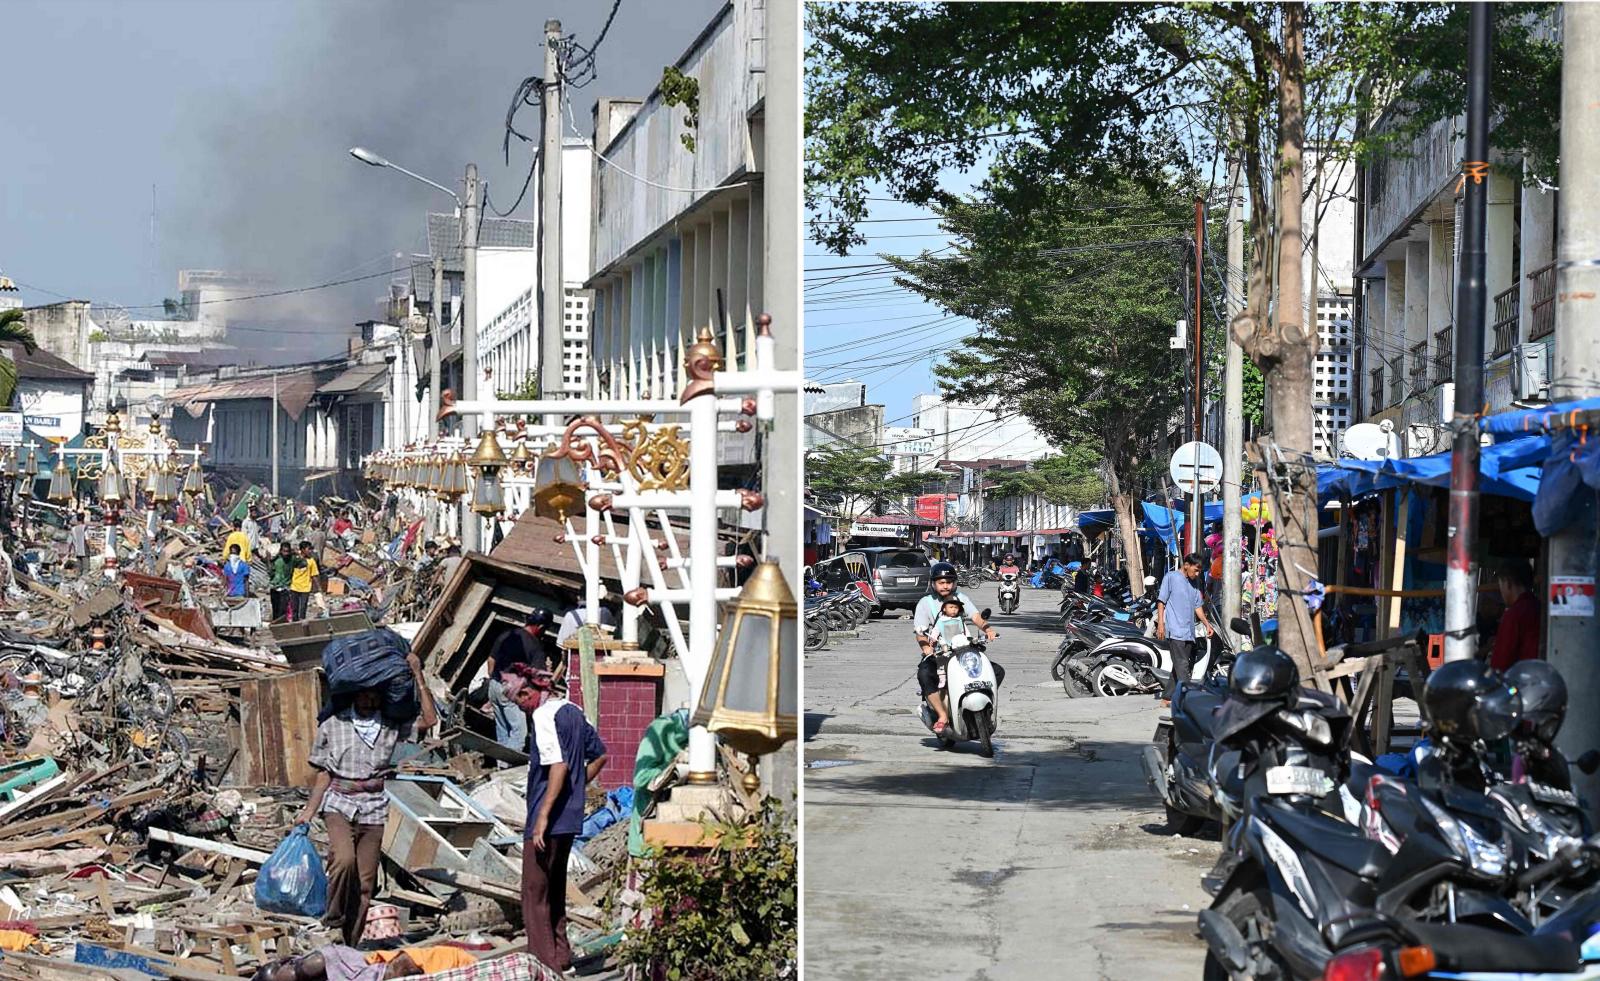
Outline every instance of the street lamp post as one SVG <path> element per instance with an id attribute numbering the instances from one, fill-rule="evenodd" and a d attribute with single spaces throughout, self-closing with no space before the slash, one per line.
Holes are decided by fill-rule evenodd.
<path id="1" fill-rule="evenodd" d="M 478 177 L 476 164 L 466 164 L 464 195 L 459 196 L 447 187 L 400 166 L 362 147 L 353 147 L 348 151 L 352 157 L 371 166 L 391 169 L 445 193 L 455 201 L 461 214 L 463 267 L 462 308 L 462 396 L 467 401 L 476 400 L 479 374 L 477 324 L 477 258 L 480 216 L 478 200 Z M 479 546 L 479 523 L 475 520 L 464 520 L 460 522 L 463 551 L 477 550 Z M 441 391 L 439 361 L 436 355 L 431 358 L 433 373 L 431 383 L 436 399 Z M 461 436 L 469 440 L 477 433 L 476 419 L 465 417 Z M 440 277 L 436 275 L 434 283 L 435 307 L 437 311 Z M 442 336 L 435 338 L 435 352 L 442 343 Z M 443 334 L 442 326 L 436 317 L 435 327 Z"/>

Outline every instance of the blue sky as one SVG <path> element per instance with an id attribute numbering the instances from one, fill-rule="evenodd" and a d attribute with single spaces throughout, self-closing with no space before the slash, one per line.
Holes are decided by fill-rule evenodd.
<path id="1" fill-rule="evenodd" d="M 859 228 L 869 240 L 846 256 L 836 256 L 810 240 L 805 244 L 806 364 L 808 378 L 815 381 L 841 381 L 852 378 L 867 383 L 869 401 L 885 404 L 887 425 L 908 425 L 913 395 L 936 391 L 932 366 L 975 326 L 969 319 L 953 318 L 909 291 L 895 286 L 891 276 L 869 266 L 880 261 L 880 254 L 914 255 L 948 246 L 950 241 L 929 211 L 889 199 L 881 189 L 874 189 L 867 219 Z M 940 180 L 945 189 L 968 194 L 987 174 L 987 163 L 970 173 L 947 172 Z"/>

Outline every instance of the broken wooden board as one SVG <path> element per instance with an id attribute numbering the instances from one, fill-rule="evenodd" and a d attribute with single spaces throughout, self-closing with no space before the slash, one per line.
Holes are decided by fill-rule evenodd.
<path id="1" fill-rule="evenodd" d="M 318 715 L 322 701 L 322 677 L 319 669 L 310 668 L 240 682 L 240 731 L 239 778 L 245 785 L 290 787 L 307 785 L 312 775 L 309 756 L 318 728 Z"/>

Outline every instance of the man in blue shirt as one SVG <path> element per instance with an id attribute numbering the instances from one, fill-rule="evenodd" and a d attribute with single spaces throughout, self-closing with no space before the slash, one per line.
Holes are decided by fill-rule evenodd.
<path id="1" fill-rule="evenodd" d="M 1184 556 L 1180 568 L 1167 572 L 1160 587 L 1156 616 L 1156 639 L 1166 642 L 1172 657 L 1173 669 L 1163 706 L 1170 706 L 1179 678 L 1187 678 L 1191 671 L 1196 619 L 1205 627 L 1207 637 L 1215 633 L 1206 616 L 1202 593 L 1198 587 L 1200 574 L 1206 560 L 1202 553 L 1196 552 Z"/>
<path id="2" fill-rule="evenodd" d="M 227 559 L 223 566 L 224 575 L 227 581 L 227 596 L 232 597 L 246 597 L 249 578 L 249 565 L 242 557 L 240 546 L 236 544 L 229 546 Z"/>
<path id="3" fill-rule="evenodd" d="M 550 671 L 537 668 L 519 672 L 528 680 L 517 693 L 519 701 L 532 711 L 533 738 L 527 790 L 528 814 L 522 864 L 522 911 L 530 951 L 547 966 L 561 972 L 571 967 L 572 955 L 567 936 L 566 897 L 567 863 L 576 835 L 581 831 L 584 815 L 586 784 L 596 778 L 606 763 L 606 747 L 581 710 L 566 699 L 564 687 Z"/>

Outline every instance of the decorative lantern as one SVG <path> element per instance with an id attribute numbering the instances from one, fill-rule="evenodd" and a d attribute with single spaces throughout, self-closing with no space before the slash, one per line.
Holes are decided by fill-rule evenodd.
<path id="1" fill-rule="evenodd" d="M 467 471 L 467 462 L 463 453 L 457 451 L 450 459 L 445 472 L 443 493 L 449 501 L 458 501 L 469 492 L 469 483 Z"/>
<path id="2" fill-rule="evenodd" d="M 566 456 L 557 457 L 546 454 L 539 458 L 534 477 L 533 507 L 535 514 L 564 523 L 569 513 L 581 508 L 585 489 L 581 471 L 577 464 Z"/>
<path id="3" fill-rule="evenodd" d="M 534 459 L 528 448 L 526 437 L 517 441 L 514 449 L 509 459 L 513 471 L 520 474 L 527 474 L 532 470 Z"/>
<path id="4" fill-rule="evenodd" d="M 152 499 L 157 503 L 169 503 L 176 499 L 178 484 L 176 464 L 174 458 L 169 456 L 164 465 L 152 465 L 151 472 L 151 479 L 154 485 Z"/>
<path id="5" fill-rule="evenodd" d="M 797 736 L 798 604 L 776 561 L 759 562 L 739 595 L 727 609 L 693 722 L 717 734 L 732 748 L 754 755 L 768 754 Z"/>
<path id="6" fill-rule="evenodd" d="M 42 474 L 41 465 L 36 450 L 31 446 L 28 451 L 29 455 L 27 467 L 27 475 L 36 481 Z"/>
<path id="7" fill-rule="evenodd" d="M 478 446 L 469 462 L 478 475 L 473 487 L 472 510 L 479 515 L 495 515 L 504 508 L 504 496 L 499 471 L 509 462 L 493 432 L 486 430 L 480 435 Z"/>
<path id="8" fill-rule="evenodd" d="M 182 490 L 183 494 L 192 498 L 204 494 L 204 478 L 197 454 L 192 460 L 184 479 Z"/>
<path id="9" fill-rule="evenodd" d="M 72 480 L 65 461 L 65 455 L 58 452 L 56 466 L 52 469 L 46 498 L 53 503 L 64 503 L 70 500 L 72 495 Z"/>
<path id="10" fill-rule="evenodd" d="M 4 470 L 5 476 L 14 480 L 21 474 L 20 465 L 21 448 L 20 444 L 15 450 L 5 453 L 4 458 Z"/>
<path id="11" fill-rule="evenodd" d="M 112 505 L 120 504 L 124 498 L 122 482 L 122 475 L 108 451 L 106 464 L 102 470 L 98 482 L 98 496 L 103 504 Z"/>

